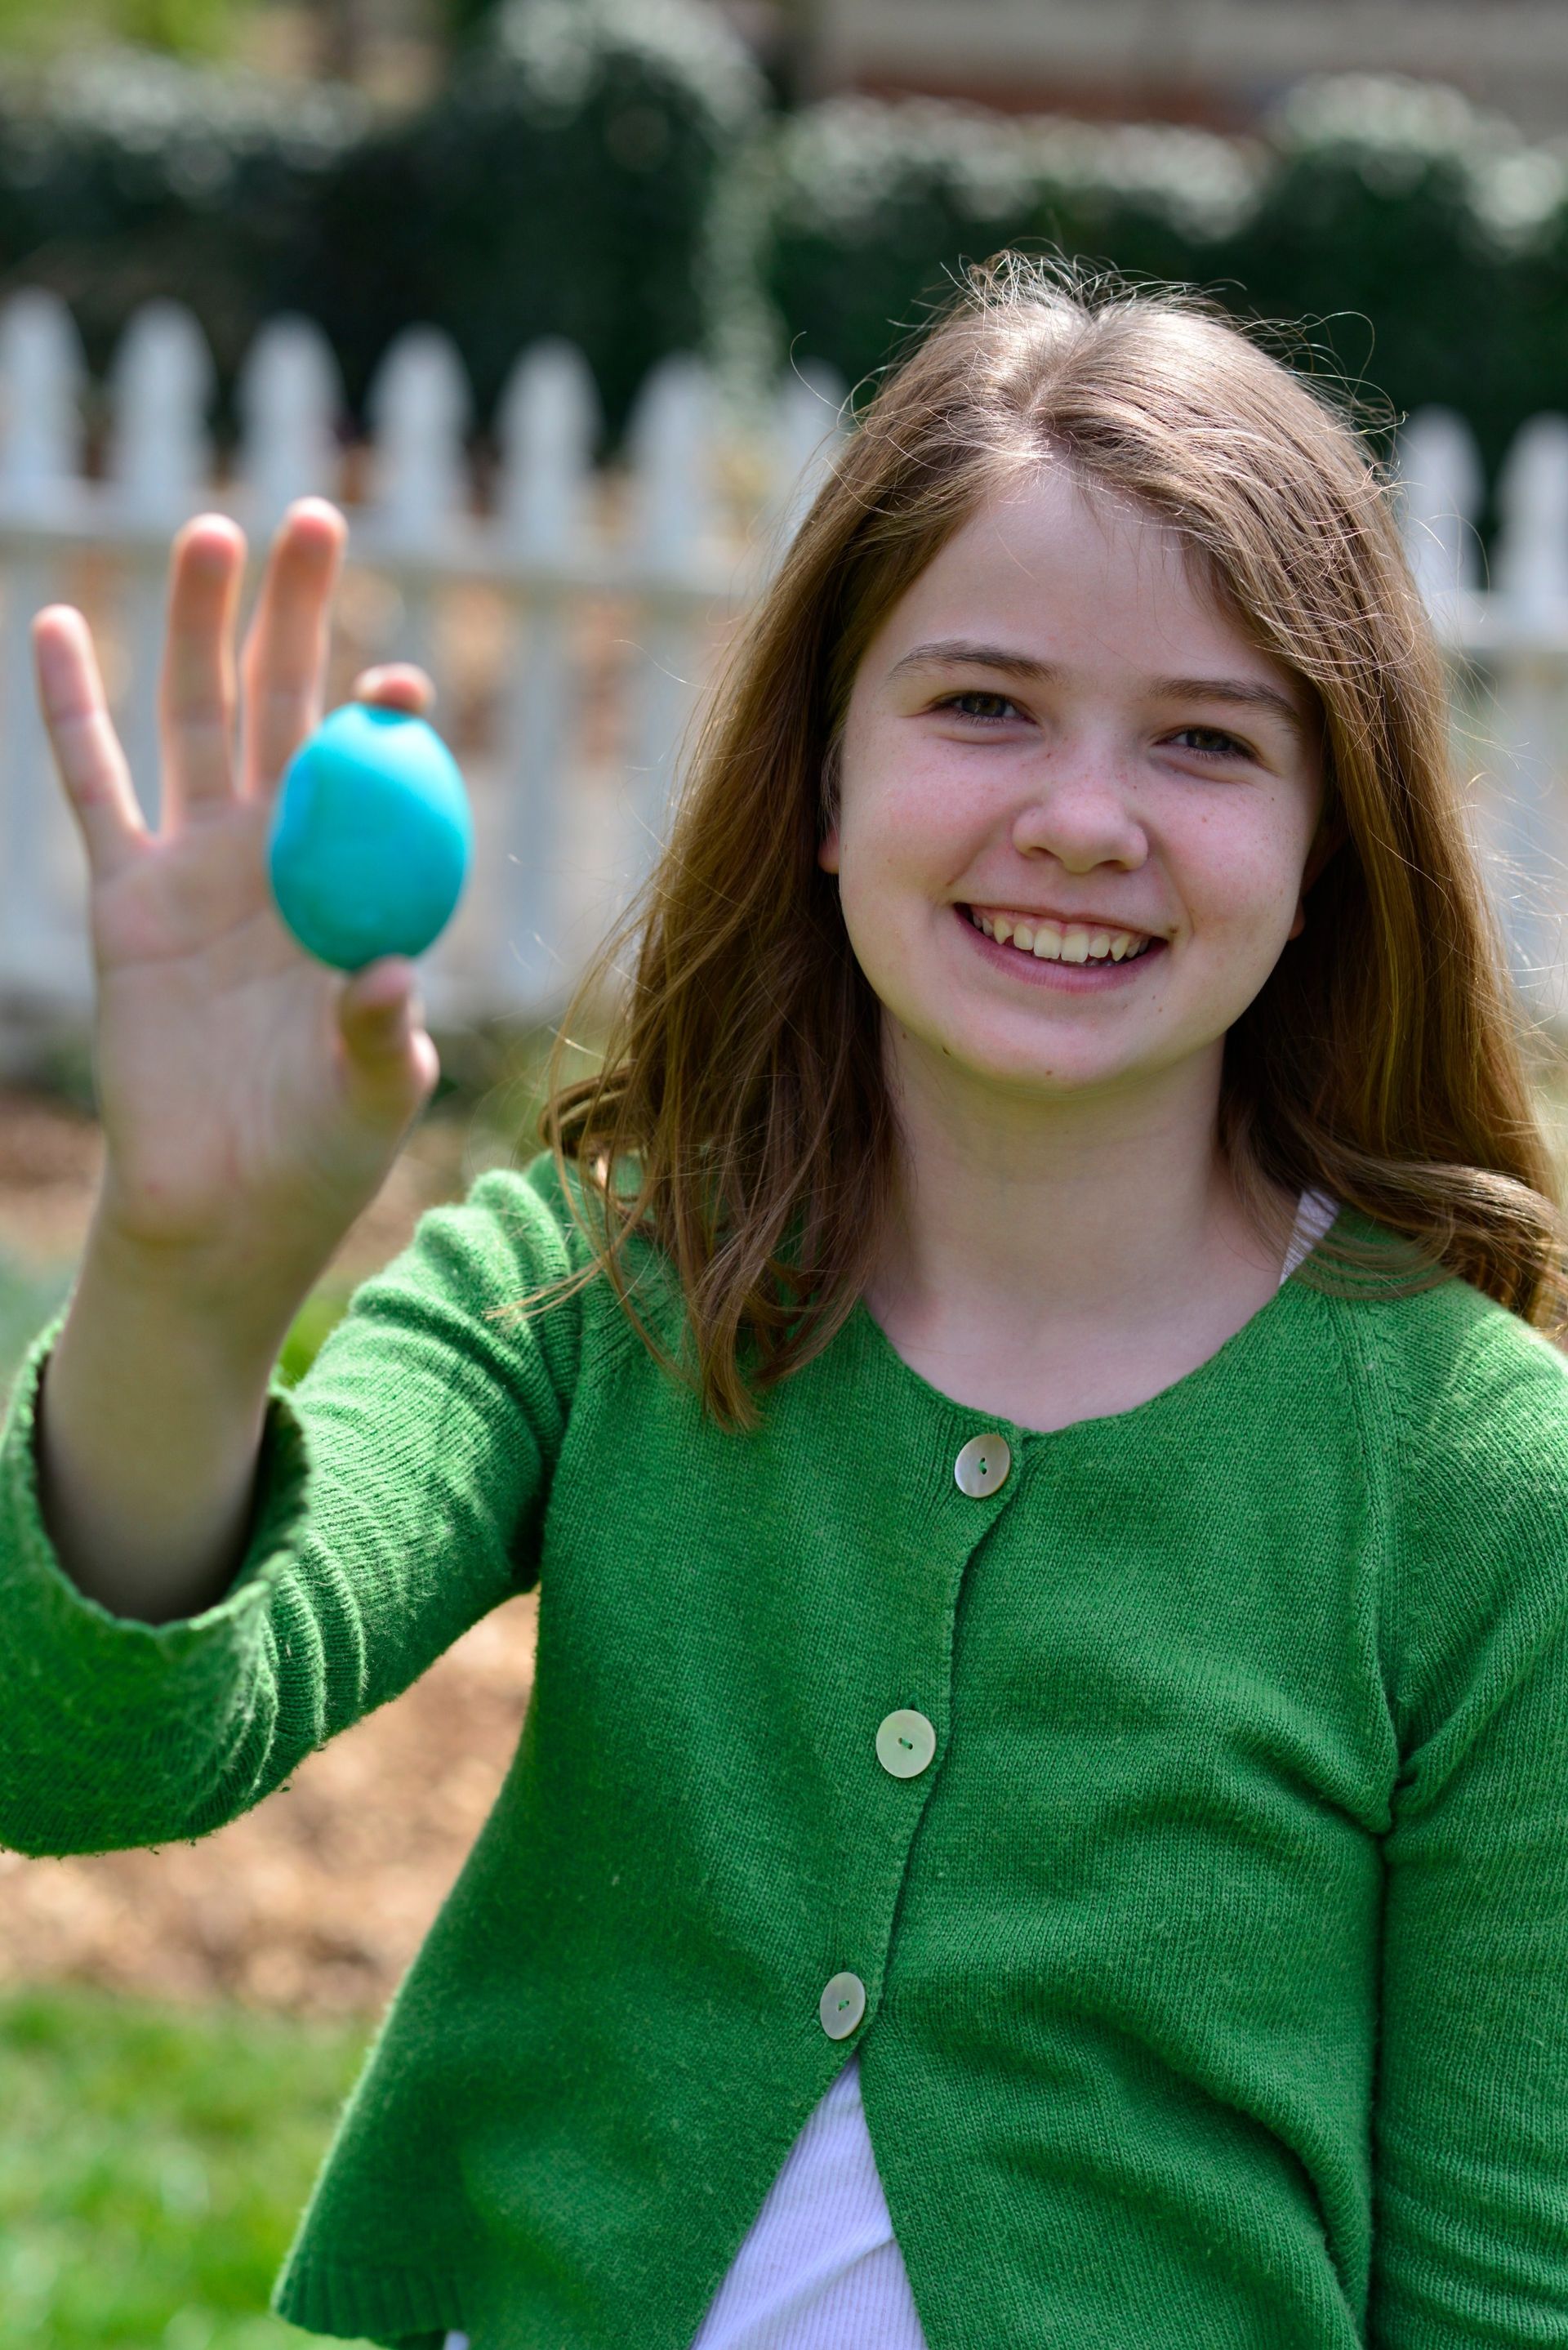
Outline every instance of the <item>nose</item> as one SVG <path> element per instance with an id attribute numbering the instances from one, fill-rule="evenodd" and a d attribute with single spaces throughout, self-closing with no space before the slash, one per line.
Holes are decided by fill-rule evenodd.
<path id="1" fill-rule="evenodd" d="M 1012 821 L 1012 844 L 1022 854 L 1033 857 L 1052 855 L 1069 871 L 1085 871 L 1102 863 L 1113 862 L 1132 869 L 1141 865 L 1149 851 L 1147 835 L 1133 805 L 1127 778 L 1114 753 L 1104 744 L 1059 747 L 1033 772 L 1027 795 L 1019 804 Z"/>

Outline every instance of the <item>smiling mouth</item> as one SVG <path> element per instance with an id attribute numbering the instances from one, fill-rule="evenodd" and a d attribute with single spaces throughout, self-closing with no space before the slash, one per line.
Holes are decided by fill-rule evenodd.
<path id="1" fill-rule="evenodd" d="M 959 909 L 971 925 L 996 942 L 1032 959 L 1095 967 L 1136 961 L 1165 946 L 1164 940 L 1129 930 L 1043 920 L 1036 923 L 1004 916 L 992 917 L 971 907 Z"/>

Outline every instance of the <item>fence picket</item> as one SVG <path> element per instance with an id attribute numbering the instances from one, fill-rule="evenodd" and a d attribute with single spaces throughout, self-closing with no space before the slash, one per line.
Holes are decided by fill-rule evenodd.
<path id="1" fill-rule="evenodd" d="M 337 495 L 339 465 L 337 427 L 343 395 L 336 359 L 322 330 L 306 318 L 285 315 L 270 321 L 262 328 L 240 374 L 236 397 L 244 428 L 239 473 L 245 494 L 247 520 L 255 535 L 269 533 L 290 502 L 302 495 Z"/>
<path id="2" fill-rule="evenodd" d="M 0 931 L 35 986 L 58 986 L 87 968 L 84 946 L 62 919 L 57 873 L 67 870 L 75 845 L 75 827 L 55 775 L 36 692 L 30 634 L 33 615 L 57 597 L 58 556 L 46 538 L 22 536 L 5 572 L 0 660 L 0 708 L 5 731 L 5 756 L 0 769 Z M 0 310 L 0 515 L 17 527 L 73 510 L 79 496 L 82 433 L 79 403 L 86 373 L 79 339 L 66 304 L 45 289 L 29 288 L 14 295 Z"/>
<path id="3" fill-rule="evenodd" d="M 536 343 L 519 361 L 503 398 L 498 421 L 503 461 L 498 524 L 501 540 L 534 580 L 513 598 L 513 658 L 503 702 L 496 763 L 502 806 L 493 849 L 494 957 L 491 975 L 500 993 L 543 1005 L 564 995 L 571 981 L 564 949 L 570 879 L 563 855 L 569 811 L 566 803 L 574 770 L 569 736 L 581 692 L 572 667 L 571 602 L 553 582 L 568 574 L 588 532 L 592 456 L 601 422 L 597 394 L 586 360 L 575 347 L 555 338 Z"/>
<path id="4" fill-rule="evenodd" d="M 1485 824 L 1491 848 L 1493 892 L 1501 914 L 1516 986 L 1531 1013 L 1552 1021 L 1567 1013 L 1564 959 L 1568 945 L 1568 821 L 1564 802 L 1568 754 L 1563 735 L 1564 682 L 1562 647 L 1568 626 L 1568 417 L 1544 413 L 1531 420 L 1515 437 L 1496 487 L 1500 527 L 1491 567 L 1497 603 L 1507 622 L 1493 660 L 1488 764 L 1491 784 Z"/>
<path id="5" fill-rule="evenodd" d="M 716 488 L 711 473 L 715 402 L 707 371 L 694 358 L 677 353 L 652 369 L 634 409 L 628 434 L 632 468 L 627 546 L 630 569 L 642 579 L 644 602 L 634 630 L 639 655 L 633 683 L 631 748 L 627 785 L 628 835 L 623 874 L 625 896 L 636 893 L 653 862 L 667 827 L 685 735 L 699 688 L 701 615 L 692 611 L 691 594 L 670 598 L 661 590 L 699 587 L 715 528 Z"/>
<path id="6" fill-rule="evenodd" d="M 809 362 L 787 378 L 774 411 L 774 440 L 776 473 L 774 506 L 777 518 L 774 534 L 780 555 L 792 540 L 829 470 L 844 434 L 845 384 L 832 369 Z"/>
<path id="7" fill-rule="evenodd" d="M 118 722 L 150 830 L 162 823 L 158 686 L 165 625 L 167 543 L 169 535 L 198 510 L 212 467 L 205 416 L 213 388 L 213 369 L 205 340 L 192 316 L 171 301 L 145 304 L 130 319 L 116 353 L 110 378 L 112 426 L 108 472 L 130 558 L 122 596 L 122 625 L 128 653 L 128 683 Z"/>
<path id="8" fill-rule="evenodd" d="M 1438 620 L 1449 616 L 1459 595 L 1476 586 L 1478 547 L 1473 526 L 1485 490 L 1475 439 L 1464 419 L 1448 408 L 1431 404 L 1416 412 L 1400 437 L 1397 455 L 1400 520 L 1406 551 L 1428 607 Z"/>
<path id="9" fill-rule="evenodd" d="M 75 496 L 81 474 L 82 442 L 80 403 L 86 373 L 79 338 L 67 306 L 58 296 L 42 288 L 27 288 L 11 296 L 0 312 L 0 504 L 8 521 L 34 515 L 48 517 Z"/>
<path id="10" fill-rule="evenodd" d="M 394 569 L 401 599 L 401 619 L 388 655 L 417 663 L 432 674 L 437 665 L 435 594 L 442 556 L 452 553 L 456 522 L 467 504 L 464 440 L 471 399 L 460 359 L 449 338 L 432 328 L 405 329 L 391 345 L 369 390 L 368 410 L 374 437 L 373 492 L 363 530 L 363 553 Z"/>
<path id="11" fill-rule="evenodd" d="M 1492 572 L 1498 589 L 1511 607 L 1515 626 L 1528 631 L 1560 629 L 1568 616 L 1568 417 L 1550 412 L 1532 419 L 1516 436 L 1500 475 L 1497 498 L 1500 526 Z"/>

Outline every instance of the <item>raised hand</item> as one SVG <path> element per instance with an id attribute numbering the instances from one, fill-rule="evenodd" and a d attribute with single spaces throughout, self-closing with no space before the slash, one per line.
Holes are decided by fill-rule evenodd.
<path id="1" fill-rule="evenodd" d="M 253 1318 L 287 1320 L 381 1184 L 440 1075 L 409 959 L 387 956 L 348 979 L 308 957 L 281 924 L 267 889 L 266 840 L 275 798 L 290 755 L 320 716 L 331 600 L 347 533 L 341 514 L 321 499 L 292 506 L 275 537 L 244 653 L 236 664 L 234 639 L 246 543 L 235 524 L 215 514 L 196 518 L 174 540 L 160 703 L 162 762 L 161 828 L 147 830 L 108 710 L 90 634 L 80 612 L 59 605 L 38 613 L 32 630 L 40 698 L 56 763 L 88 857 L 90 934 L 96 978 L 95 1071 L 107 1152 L 93 1243 L 159 1267 L 196 1302 Z M 416 669 L 369 671 L 355 682 L 355 696 L 422 712 L 431 688 Z"/>

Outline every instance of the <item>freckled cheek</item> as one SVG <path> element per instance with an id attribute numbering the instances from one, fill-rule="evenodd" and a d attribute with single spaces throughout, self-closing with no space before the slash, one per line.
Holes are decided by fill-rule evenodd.
<path id="1" fill-rule="evenodd" d="M 951 876 L 963 870 L 973 855 L 972 826 L 967 831 L 950 796 L 905 788 L 888 790 L 876 798 L 863 797 L 846 825 L 843 838 L 843 882 L 863 896 L 870 892 L 929 898 L 948 895 Z"/>
<path id="2" fill-rule="evenodd" d="M 1240 950 L 1251 943 L 1262 944 L 1288 927 L 1296 897 L 1288 879 L 1282 879 L 1277 862 L 1254 843 L 1237 843 L 1230 854 L 1210 834 L 1170 858 L 1192 935 L 1225 941 Z"/>

